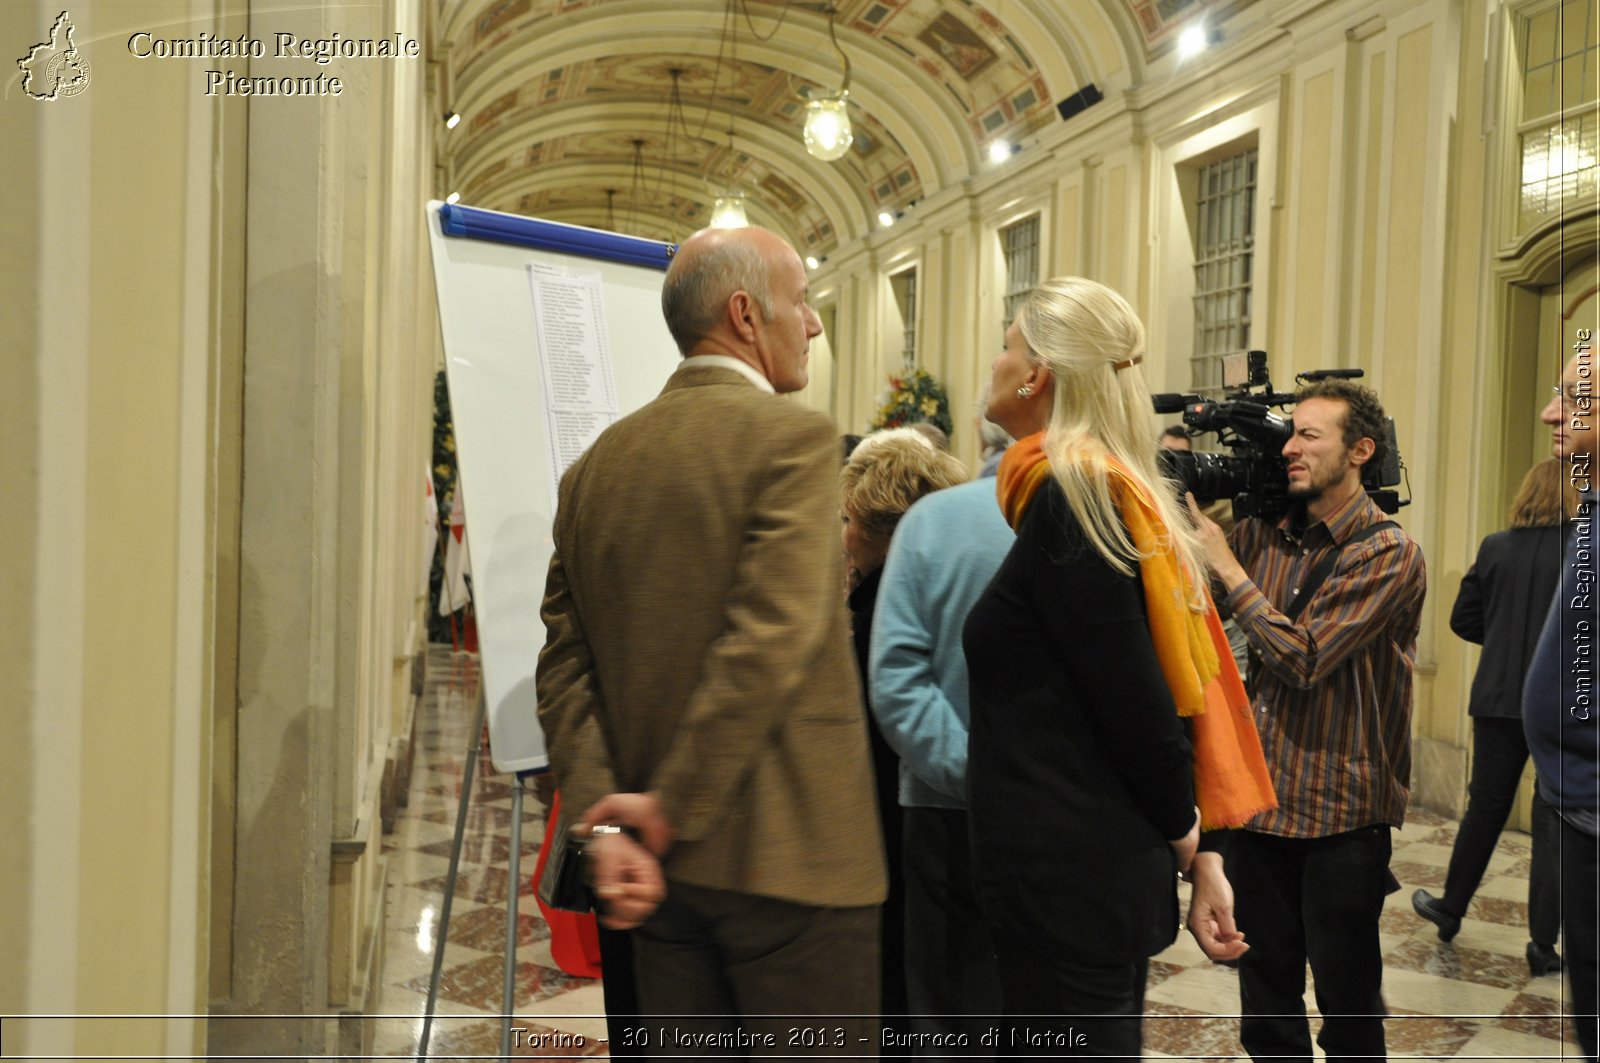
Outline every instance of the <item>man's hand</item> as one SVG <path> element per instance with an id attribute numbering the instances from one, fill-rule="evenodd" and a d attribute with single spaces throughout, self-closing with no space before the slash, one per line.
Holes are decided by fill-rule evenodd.
<path id="1" fill-rule="evenodd" d="M 1191 517 L 1207 564 L 1215 578 L 1230 592 L 1249 578 L 1247 574 L 1236 558 L 1221 527 L 1202 512 L 1191 491 L 1186 496 Z"/>
<path id="2" fill-rule="evenodd" d="M 637 831 L 645 848 L 657 858 L 664 856 L 671 847 L 675 832 L 663 813 L 657 794 L 652 793 L 615 793 L 601 798 L 584 813 L 579 822 L 585 829 L 600 824 L 614 824 L 631 828 Z"/>
<path id="3" fill-rule="evenodd" d="M 1194 823 L 1184 838 L 1169 840 L 1169 845 L 1173 848 L 1177 861 L 1179 872 L 1183 873 L 1188 872 L 1197 853 L 1200 831 L 1200 816 L 1197 808 Z"/>
<path id="4" fill-rule="evenodd" d="M 1186 923 L 1193 938 L 1208 958 L 1215 962 L 1232 962 L 1238 960 L 1249 948 L 1244 935 L 1236 929 L 1233 914 L 1233 891 L 1224 873 L 1222 854 L 1217 852 L 1196 853 L 1191 869 L 1193 888 Z"/>
<path id="5" fill-rule="evenodd" d="M 589 874 L 596 898 L 600 922 L 612 930 L 628 930 L 640 926 L 652 915 L 666 895 L 665 882 L 658 859 L 648 850 L 624 833 L 592 835 L 586 851 Z"/>

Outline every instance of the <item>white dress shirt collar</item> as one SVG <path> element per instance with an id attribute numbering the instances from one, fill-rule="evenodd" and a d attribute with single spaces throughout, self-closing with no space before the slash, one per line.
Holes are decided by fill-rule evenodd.
<path id="1" fill-rule="evenodd" d="M 685 366 L 703 366 L 730 369 L 739 372 L 759 388 L 769 393 L 776 394 L 775 389 L 768 379 L 761 374 L 756 368 L 739 359 L 723 355 L 698 355 L 685 358 L 681 364 Z"/>

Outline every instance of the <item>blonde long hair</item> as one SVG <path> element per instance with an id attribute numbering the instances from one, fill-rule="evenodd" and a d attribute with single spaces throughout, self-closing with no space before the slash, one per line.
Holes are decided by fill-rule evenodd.
<path id="1" fill-rule="evenodd" d="M 1131 576 L 1141 556 L 1123 525 L 1109 485 L 1109 457 L 1117 459 L 1147 492 L 1166 529 L 1167 541 L 1191 581 L 1191 607 L 1202 608 L 1208 573 L 1188 513 L 1178 504 L 1178 485 L 1161 475 L 1154 441 L 1158 430 L 1141 363 L 1145 344 L 1144 326 L 1125 298 L 1102 284 L 1081 277 L 1059 277 L 1042 283 L 1024 301 L 1015 319 L 1031 353 L 1054 376 L 1053 403 L 1044 446 L 1053 473 L 1090 543 L 1118 571 Z"/>

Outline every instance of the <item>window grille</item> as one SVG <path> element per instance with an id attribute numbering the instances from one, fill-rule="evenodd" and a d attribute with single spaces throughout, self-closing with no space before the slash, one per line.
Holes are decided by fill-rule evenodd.
<path id="1" fill-rule="evenodd" d="M 1548 218 L 1572 209 L 1576 200 L 1597 195 L 1597 127 L 1600 123 L 1600 44 L 1597 39 L 1599 16 L 1592 0 L 1567 0 L 1524 15 L 1520 21 L 1519 57 L 1522 74 L 1522 104 L 1518 126 L 1520 159 L 1519 231 L 1526 231 Z"/>
<path id="2" fill-rule="evenodd" d="M 901 350 L 903 365 L 908 369 L 916 366 L 917 344 L 917 270 L 912 268 L 891 276 L 890 281 L 903 325 L 902 346 Z"/>
<path id="3" fill-rule="evenodd" d="M 1257 182 L 1258 152 L 1252 149 L 1205 166 L 1199 171 L 1194 309 L 1194 348 L 1191 363 L 1191 388 L 1202 393 L 1219 391 L 1223 384 L 1222 362 L 1225 355 L 1246 350 L 1250 338 L 1253 256 L 1255 228 L 1254 194 Z"/>
<path id="4" fill-rule="evenodd" d="M 1006 271 L 1003 329 L 1009 327 L 1021 303 L 1039 282 L 1040 264 L 1039 243 L 1040 227 L 1038 215 L 1034 215 L 1001 229 L 1000 236 Z"/>

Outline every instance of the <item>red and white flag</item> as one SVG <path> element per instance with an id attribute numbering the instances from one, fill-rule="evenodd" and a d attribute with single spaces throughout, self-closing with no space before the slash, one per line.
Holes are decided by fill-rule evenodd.
<path id="1" fill-rule="evenodd" d="M 433 558 L 439 542 L 439 513 L 437 499 L 434 490 L 432 471 L 425 468 L 425 494 L 422 562 L 423 566 L 423 583 L 425 587 L 430 575 Z"/>
<path id="2" fill-rule="evenodd" d="M 471 601 L 466 578 L 471 572 L 465 533 L 465 519 L 462 487 L 458 480 L 450 505 L 444 575 L 440 591 L 438 609 L 439 615 L 446 616 L 465 607 Z"/>

